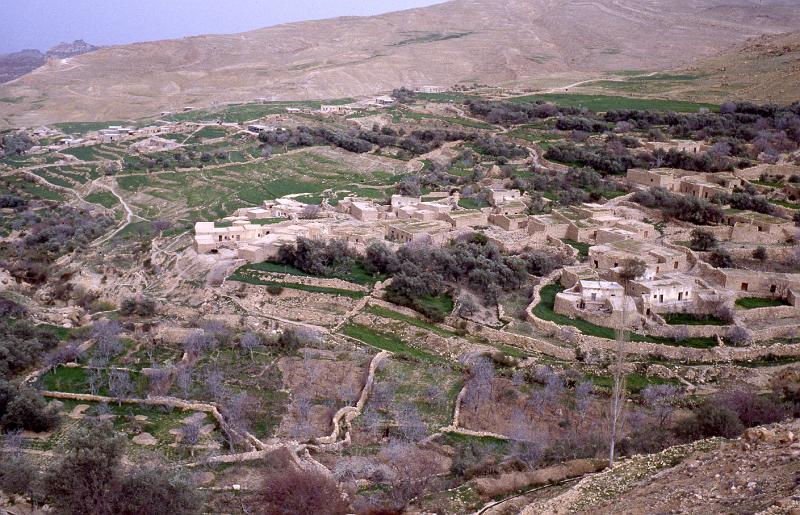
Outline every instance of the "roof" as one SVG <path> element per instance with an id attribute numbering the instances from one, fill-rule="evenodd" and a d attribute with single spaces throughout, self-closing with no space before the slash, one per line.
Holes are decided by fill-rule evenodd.
<path id="1" fill-rule="evenodd" d="M 624 288 L 621 285 L 615 282 L 609 281 L 601 281 L 585 280 L 583 279 L 579 281 L 581 288 L 598 289 L 607 289 L 620 290 Z"/>

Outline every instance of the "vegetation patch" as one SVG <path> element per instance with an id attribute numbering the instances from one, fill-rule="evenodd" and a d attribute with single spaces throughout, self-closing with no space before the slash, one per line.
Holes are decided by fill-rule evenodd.
<path id="1" fill-rule="evenodd" d="M 672 313 L 668 314 L 662 315 L 668 325 L 712 325 L 719 326 L 728 325 L 726 322 L 712 315 L 700 315 L 688 313 Z"/>
<path id="2" fill-rule="evenodd" d="M 379 349 L 409 356 L 413 358 L 432 363 L 441 363 L 445 361 L 442 358 L 428 353 L 415 347 L 408 345 L 395 335 L 377 332 L 365 326 L 356 324 L 348 324 L 342 329 L 342 333 L 369 345 Z"/>
<path id="3" fill-rule="evenodd" d="M 755 297 L 744 297 L 736 300 L 735 305 L 740 308 L 745 309 L 752 309 L 787 306 L 791 304 L 782 299 L 765 298 Z"/>

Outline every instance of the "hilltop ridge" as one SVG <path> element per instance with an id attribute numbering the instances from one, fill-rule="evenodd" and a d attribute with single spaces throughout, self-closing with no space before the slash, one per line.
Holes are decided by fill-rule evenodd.
<path id="1" fill-rule="evenodd" d="M 455 0 L 434 6 L 369 17 L 349 17 L 282 25 L 239 34 L 206 36 L 109 47 L 63 62 L 52 62 L 0 88 L 0 98 L 18 99 L 14 103 L 0 102 L 0 115 L 8 126 L 28 126 L 55 121 L 95 120 L 140 117 L 187 106 L 267 98 L 272 100 L 337 98 L 372 94 L 399 86 L 471 84 L 525 85 L 539 78 L 556 76 L 583 77 L 614 70 L 662 70 L 688 64 L 692 59 L 709 57 L 752 36 L 784 32 L 800 28 L 800 15 L 784 0 L 776 0 L 763 4 L 748 0 L 729 5 L 713 0 L 587 2 L 575 0 Z"/>

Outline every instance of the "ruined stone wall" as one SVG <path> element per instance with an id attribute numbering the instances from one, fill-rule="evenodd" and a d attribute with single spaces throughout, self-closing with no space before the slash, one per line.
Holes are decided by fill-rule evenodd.
<path id="1" fill-rule="evenodd" d="M 369 288 L 346 281 L 340 279 L 300 276 L 286 274 L 265 272 L 260 272 L 259 275 L 261 279 L 268 281 L 282 282 L 307 285 L 312 286 L 334 288 L 352 291 L 365 292 Z"/>

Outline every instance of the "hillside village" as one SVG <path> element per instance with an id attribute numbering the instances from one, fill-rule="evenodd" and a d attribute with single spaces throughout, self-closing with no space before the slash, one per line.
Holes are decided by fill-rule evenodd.
<path id="1" fill-rule="evenodd" d="M 16 466 L 42 478 L 69 432 L 94 420 L 121 435 L 120 462 L 148 460 L 154 471 L 201 495 L 187 512 L 254 512 L 284 476 L 296 484 L 312 476 L 333 513 L 502 513 L 577 512 L 610 503 L 634 503 L 625 495 L 665 482 L 685 493 L 706 495 L 698 485 L 677 485 L 676 475 L 696 462 L 737 487 L 706 502 L 735 512 L 797 509 L 797 418 L 800 347 L 800 189 L 800 112 L 793 106 L 714 105 L 608 97 L 533 95 L 498 88 L 419 86 L 362 98 L 300 103 L 256 101 L 164 112 L 152 119 L 56 125 L 4 134 L 0 170 L 0 309 L 13 323 L 1 326 L 7 341 L 37 340 L 37 355 L 3 358 L 17 400 L 31 398 L 30 416 L 0 418 L 3 429 L 25 428 L 12 454 Z M 0 466 L 0 502 L 12 512 L 40 497 L 61 506 L 46 485 L 9 492 Z M 745 456 L 782 463 L 771 479 L 745 469 Z M 622 395 L 626 419 L 613 438 L 609 423 L 614 396 Z M 607 468 L 610 439 L 618 445 L 615 466 Z M 714 467 L 723 458 L 739 468 Z"/>

